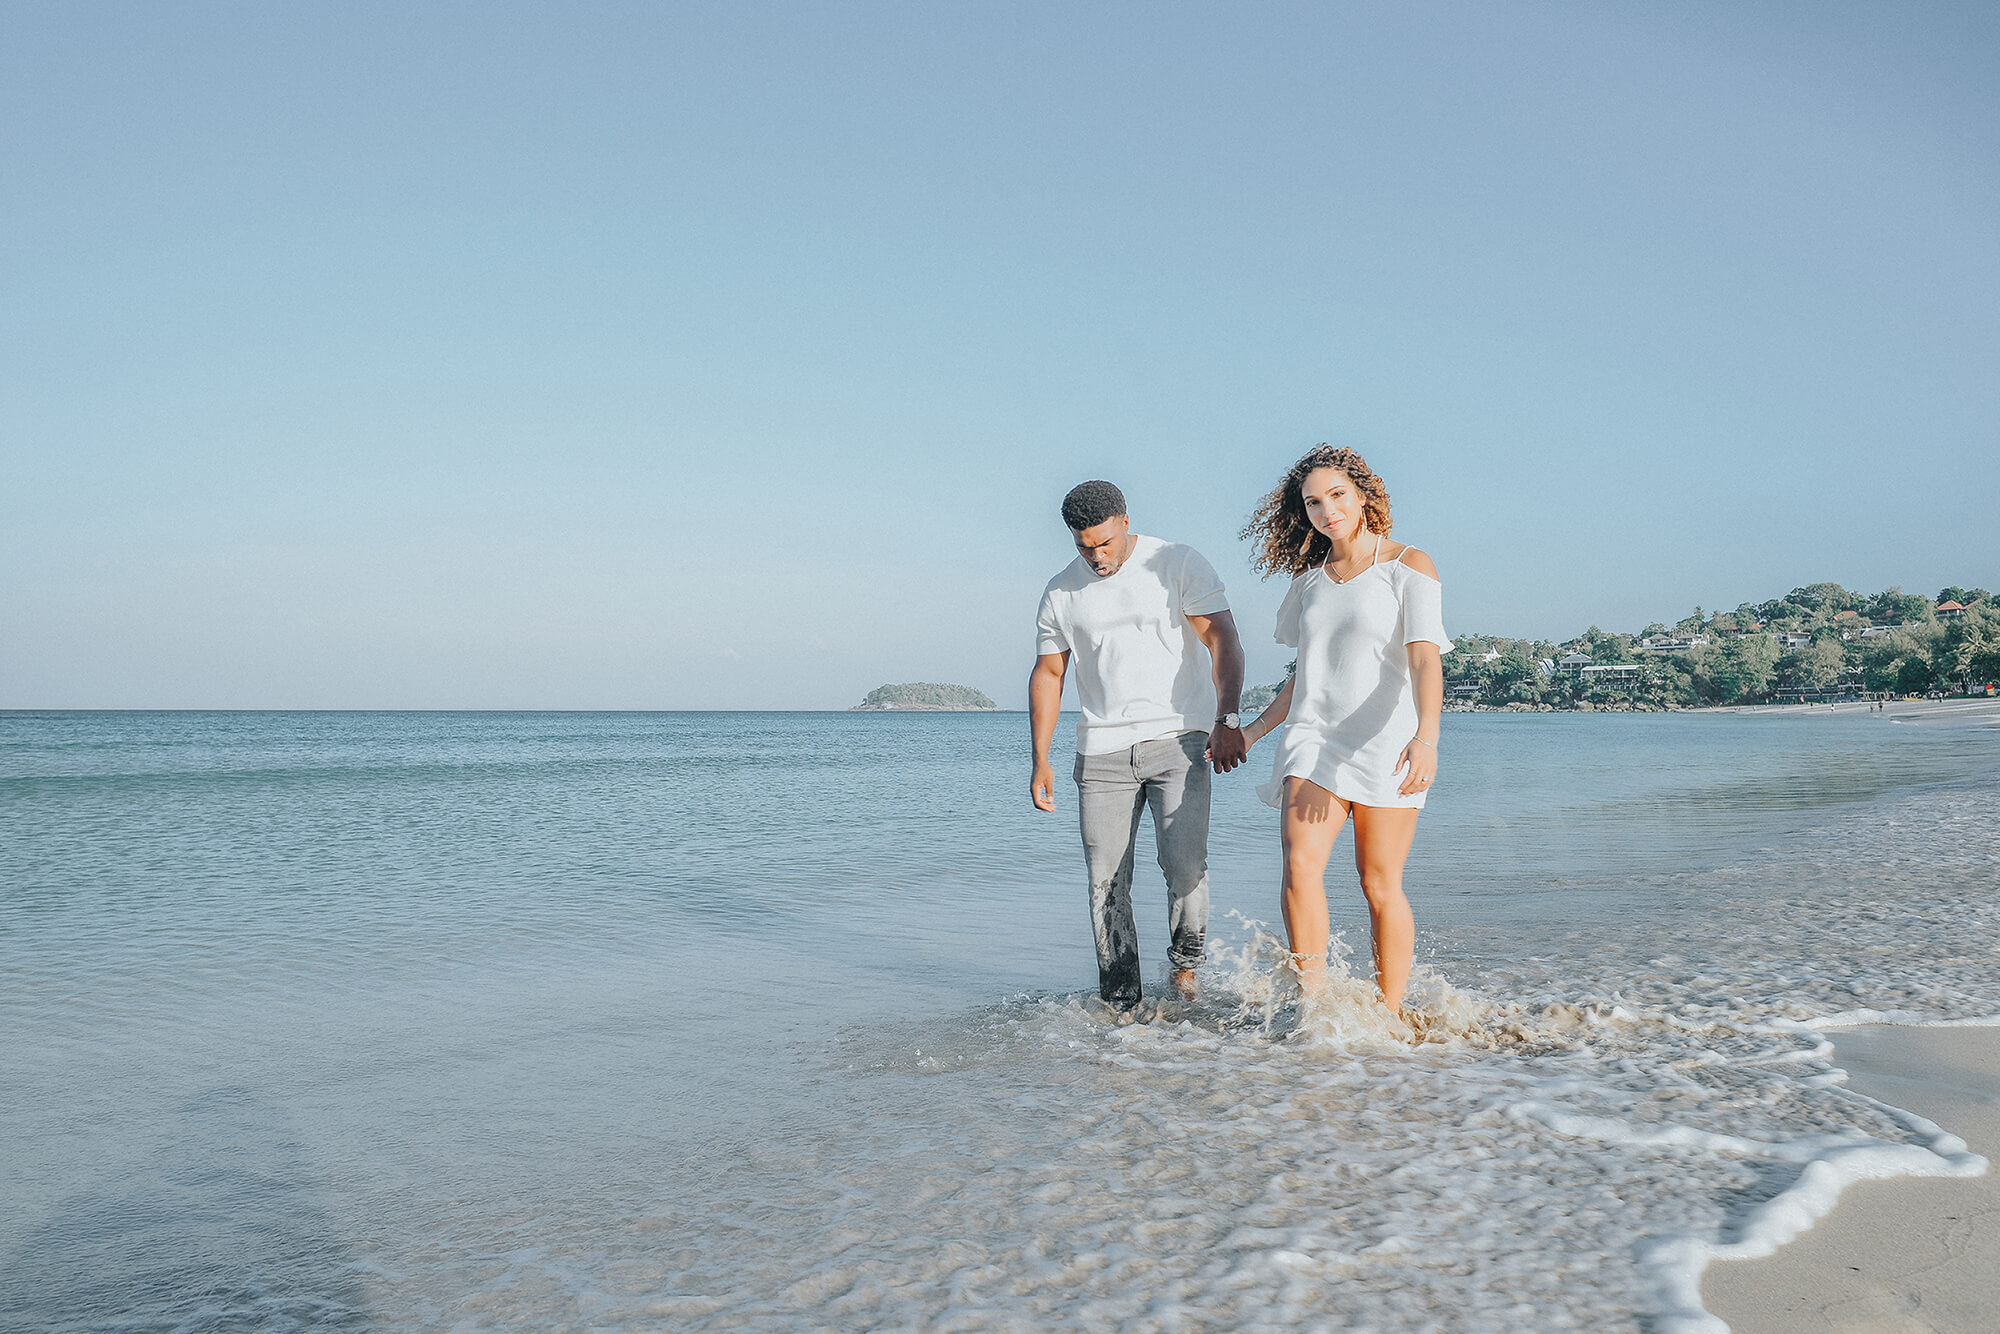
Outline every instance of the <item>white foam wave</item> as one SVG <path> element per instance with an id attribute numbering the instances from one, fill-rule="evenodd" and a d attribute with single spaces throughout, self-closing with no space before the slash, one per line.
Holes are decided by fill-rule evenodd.
<path id="1" fill-rule="evenodd" d="M 1857 1181 L 1903 1177 L 1964 1177 L 1981 1175 L 1989 1169 L 1988 1159 L 1970 1152 L 1962 1139 L 1909 1112 L 1876 1102 L 1878 1106 L 1929 1139 L 1926 1144 L 1887 1144 L 1875 1142 L 1826 1146 L 1807 1163 L 1789 1189 L 1751 1211 L 1740 1223 L 1736 1241 L 1724 1243 L 1693 1236 L 1671 1237 L 1647 1247 L 1640 1262 L 1655 1275 L 1661 1310 L 1656 1327 L 1664 1334 L 1728 1334 L 1728 1325 L 1707 1311 L 1700 1300 L 1701 1274 L 1712 1260 L 1755 1259 L 1770 1255 L 1810 1228 L 1834 1208 L 1843 1190 Z"/>
<path id="2" fill-rule="evenodd" d="M 1890 1025 L 1904 1027 L 2000 1027 L 2000 1013 L 1957 1017 L 1940 1017 L 1908 1010 L 1884 1010 L 1864 1008 L 1843 1011 L 1807 1019 L 1779 1019 L 1771 1021 L 1769 1026 L 1775 1031 L 1809 1032 L 1846 1029 L 1872 1025 Z"/>

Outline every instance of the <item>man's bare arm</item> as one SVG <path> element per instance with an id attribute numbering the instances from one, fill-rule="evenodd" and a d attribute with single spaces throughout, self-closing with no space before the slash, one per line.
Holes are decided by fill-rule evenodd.
<path id="1" fill-rule="evenodd" d="M 1030 723 L 1033 754 L 1031 777 L 1031 798 L 1037 809 L 1054 812 L 1053 773 L 1048 756 L 1059 714 L 1069 654 L 1065 652 L 1039 655 L 1029 680 Z"/>
<path id="2" fill-rule="evenodd" d="M 1187 621 L 1210 652 L 1219 715 L 1237 712 L 1240 706 L 1244 669 L 1244 656 L 1231 611 L 1223 610 L 1208 616 L 1188 616 Z M 1217 772 L 1227 772 L 1243 762 L 1249 745 L 1240 730 L 1218 726 L 1210 733 L 1209 756 Z"/>

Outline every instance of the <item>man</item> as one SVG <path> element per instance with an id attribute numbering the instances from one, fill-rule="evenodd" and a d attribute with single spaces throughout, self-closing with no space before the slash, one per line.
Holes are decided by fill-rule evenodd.
<path id="1" fill-rule="evenodd" d="M 1132 533 L 1124 496 L 1114 484 L 1099 480 L 1081 483 L 1066 495 L 1061 510 L 1079 556 L 1047 584 L 1038 613 L 1038 656 L 1029 685 L 1033 761 L 1030 798 L 1041 811 L 1055 810 L 1049 752 L 1068 670 L 1075 665 L 1079 714 L 1075 771 L 1102 998 L 1124 1017 L 1135 1012 L 1141 997 L 1139 950 L 1130 893 L 1140 812 L 1151 807 L 1158 859 L 1168 885 L 1171 982 L 1182 996 L 1192 1000 L 1205 940 L 1210 779 L 1205 751 L 1219 773 L 1241 764 L 1247 749 L 1238 712 L 1244 658 L 1221 582 L 1208 562 L 1192 548 Z"/>

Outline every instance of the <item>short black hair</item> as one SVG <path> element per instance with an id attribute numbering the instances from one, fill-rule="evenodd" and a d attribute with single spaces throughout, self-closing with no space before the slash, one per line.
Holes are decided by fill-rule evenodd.
<path id="1" fill-rule="evenodd" d="M 1103 480 L 1090 480 L 1078 484 L 1067 493 L 1062 503 L 1062 516 L 1067 526 L 1074 532 L 1080 532 L 1127 513 L 1126 500 L 1121 490 L 1111 482 Z"/>

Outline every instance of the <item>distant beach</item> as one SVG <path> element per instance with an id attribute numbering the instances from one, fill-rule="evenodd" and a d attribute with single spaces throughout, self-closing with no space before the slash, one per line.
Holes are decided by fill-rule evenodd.
<path id="1" fill-rule="evenodd" d="M 1850 716 L 1860 714 L 1897 722 L 1929 724 L 1960 723 L 1977 726 L 2000 725 L 2000 698 L 1987 696 L 1933 700 L 1894 699 L 1876 702 L 1862 701 L 1844 701 L 1824 704 L 1776 704 L 1718 706 L 1687 712 L 1764 715 Z"/>

